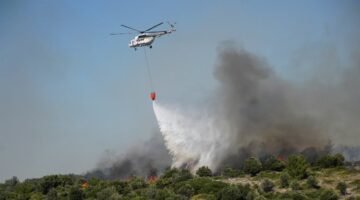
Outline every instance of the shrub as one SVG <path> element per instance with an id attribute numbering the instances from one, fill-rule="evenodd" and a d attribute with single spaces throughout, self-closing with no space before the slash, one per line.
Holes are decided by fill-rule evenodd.
<path id="1" fill-rule="evenodd" d="M 210 193 L 215 194 L 223 188 L 227 186 L 228 186 L 228 184 L 220 181 L 216 181 L 209 178 L 205 178 L 204 177 L 200 178 L 196 178 L 186 181 L 180 184 L 189 184 L 195 190 L 195 194 L 204 193 Z M 177 186 L 176 184 L 175 188 L 179 188 L 182 186 Z"/>
<path id="2" fill-rule="evenodd" d="M 288 158 L 288 162 L 286 168 L 286 169 L 290 176 L 300 179 L 306 178 L 307 174 L 307 170 L 309 165 L 304 156 L 300 155 L 293 155 Z"/>
<path id="3" fill-rule="evenodd" d="M 69 196 L 69 200 L 82 200 L 83 198 L 83 194 L 82 190 L 81 190 L 77 187 L 73 187 L 70 189 Z M 52 191 L 51 189 L 50 191 Z"/>
<path id="4" fill-rule="evenodd" d="M 285 188 L 289 187 L 290 177 L 288 174 L 289 173 L 282 173 L 280 177 L 280 186 L 281 188 Z"/>
<path id="5" fill-rule="evenodd" d="M 178 183 L 179 182 L 188 180 L 193 178 L 193 176 L 190 171 L 186 169 L 183 169 L 181 170 L 177 173 L 173 174 L 174 183 Z"/>
<path id="6" fill-rule="evenodd" d="M 274 187 L 274 183 L 268 179 L 266 179 L 261 183 L 261 187 L 264 192 L 270 192 L 272 191 Z"/>
<path id="7" fill-rule="evenodd" d="M 129 183 L 129 184 L 132 189 L 133 190 L 134 190 L 147 187 L 147 184 L 145 180 L 143 179 L 145 178 L 141 178 L 137 177 L 135 178 L 133 178 Z"/>
<path id="8" fill-rule="evenodd" d="M 40 186 L 43 193 L 43 194 L 47 194 L 50 190 L 50 189 L 55 188 L 59 186 L 73 185 L 73 177 L 70 175 L 49 175 L 51 176 L 46 176 L 41 179 Z"/>
<path id="9" fill-rule="evenodd" d="M 285 168 L 285 164 L 284 162 L 277 159 L 273 156 L 272 156 L 265 160 L 265 162 L 263 164 L 263 169 L 266 170 L 277 171 L 281 171 Z"/>
<path id="10" fill-rule="evenodd" d="M 207 166 L 203 166 L 199 168 L 196 172 L 197 175 L 201 177 L 208 177 L 212 176 L 212 172 Z"/>
<path id="11" fill-rule="evenodd" d="M 343 155 L 341 154 L 336 154 L 334 155 L 326 155 L 318 159 L 317 164 L 319 166 L 323 168 L 327 168 L 343 166 L 345 160 Z"/>
<path id="12" fill-rule="evenodd" d="M 293 191 L 297 191 L 301 189 L 299 182 L 296 180 L 294 180 L 291 184 L 290 186 Z"/>
<path id="13" fill-rule="evenodd" d="M 275 199 L 288 200 L 305 200 L 310 199 L 307 196 L 299 192 L 297 192 L 291 191 L 293 192 L 289 192 L 281 193 L 278 198 Z"/>
<path id="14" fill-rule="evenodd" d="M 320 195 L 320 200 L 337 200 L 338 198 L 337 194 L 332 190 L 323 190 Z"/>
<path id="15" fill-rule="evenodd" d="M 340 193 L 340 194 L 345 195 L 346 194 L 347 186 L 345 182 L 339 182 L 336 187 L 336 189 L 338 189 Z"/>
<path id="16" fill-rule="evenodd" d="M 307 184 L 309 188 L 313 188 L 317 189 L 320 188 L 318 184 L 318 180 L 313 176 L 309 176 L 307 179 Z"/>
<path id="17" fill-rule="evenodd" d="M 190 197 L 194 194 L 195 191 L 193 187 L 189 184 L 184 184 L 186 185 L 182 185 L 177 191 L 177 193 L 187 197 L 189 198 Z"/>
<path id="18" fill-rule="evenodd" d="M 166 189 L 160 189 L 156 191 L 156 194 L 155 199 L 159 200 L 163 200 L 173 197 L 174 195 L 170 190 Z"/>
<path id="19" fill-rule="evenodd" d="M 244 171 L 249 174 L 253 176 L 254 176 L 261 171 L 262 167 L 261 162 L 257 159 L 253 157 L 246 159 L 244 163 Z"/>
<path id="20" fill-rule="evenodd" d="M 227 177 L 237 177 L 241 175 L 242 173 L 242 171 L 234 169 L 230 167 L 225 167 L 225 168 L 222 173 L 222 176 Z"/>
<path id="21" fill-rule="evenodd" d="M 113 194 L 117 194 L 117 192 L 116 188 L 112 186 L 113 187 L 108 187 L 100 191 L 96 194 L 96 199 L 99 200 L 106 200 L 110 199 L 110 198 Z"/>
<path id="22" fill-rule="evenodd" d="M 194 196 L 190 199 L 193 200 L 216 200 L 216 197 L 214 195 L 210 194 L 199 194 Z"/>
<path id="23" fill-rule="evenodd" d="M 247 196 L 250 190 L 250 186 L 241 186 L 239 187 L 235 185 L 230 185 L 226 187 L 225 187 L 217 193 L 217 199 L 224 200 L 239 200 L 246 199 Z"/>

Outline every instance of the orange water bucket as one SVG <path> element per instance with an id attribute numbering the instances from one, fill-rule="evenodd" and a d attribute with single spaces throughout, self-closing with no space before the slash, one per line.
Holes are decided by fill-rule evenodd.
<path id="1" fill-rule="evenodd" d="M 155 92 L 151 92 L 150 95 L 151 100 L 154 101 L 155 101 L 156 97 L 156 93 Z"/>

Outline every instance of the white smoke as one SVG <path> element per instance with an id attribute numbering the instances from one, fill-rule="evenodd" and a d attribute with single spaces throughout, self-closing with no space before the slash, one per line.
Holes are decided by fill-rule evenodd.
<path id="1" fill-rule="evenodd" d="M 213 170 L 216 170 L 221 161 L 222 155 L 219 155 L 227 148 L 228 140 L 227 136 L 222 134 L 219 124 L 220 122 L 212 115 L 204 109 L 194 109 L 187 110 L 178 106 L 173 106 L 175 107 L 160 105 L 154 101 L 153 106 L 155 114 L 159 124 L 160 130 L 164 138 L 165 144 L 169 151 L 173 160 L 172 167 L 186 167 L 193 171 L 201 166 L 207 166 Z M 191 111 L 196 110 L 196 112 Z"/>

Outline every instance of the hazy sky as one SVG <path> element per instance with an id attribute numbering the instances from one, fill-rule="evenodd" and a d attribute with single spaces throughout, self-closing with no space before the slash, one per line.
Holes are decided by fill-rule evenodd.
<path id="1" fill-rule="evenodd" d="M 37 0 L 30 1 L 0 0 L 0 182 L 14 175 L 22 179 L 57 173 L 82 173 L 95 167 L 107 149 L 120 153 L 139 140 L 145 140 L 158 130 L 149 97 L 149 82 L 147 77 L 143 49 L 136 51 L 127 47 L 132 35 L 116 36 L 108 36 L 112 32 L 128 31 L 119 25 L 124 24 L 140 29 L 145 29 L 162 21 L 177 21 L 177 32 L 157 40 L 148 54 L 156 89 L 160 101 L 185 104 L 199 102 L 205 96 L 211 93 L 216 85 L 212 75 L 217 53 L 217 49 L 222 42 L 231 41 L 265 58 L 281 76 L 291 79 L 295 77 L 293 64 L 298 54 L 314 44 L 335 45 L 340 53 L 346 53 L 342 46 L 360 19 L 354 19 L 348 16 L 348 10 L 355 6 L 359 9 L 358 1 L 309 1 L 229 1 L 79 1 L 65 0 L 59 1 Z M 165 24 L 155 30 L 161 30 L 169 28 Z"/>

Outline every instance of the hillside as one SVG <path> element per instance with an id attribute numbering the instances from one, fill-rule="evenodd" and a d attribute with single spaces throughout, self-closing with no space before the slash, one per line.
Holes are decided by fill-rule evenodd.
<path id="1" fill-rule="evenodd" d="M 184 169 L 169 168 L 158 177 L 152 176 L 146 178 L 138 177 L 130 177 L 125 180 L 103 180 L 93 177 L 86 177 L 78 175 L 51 175 L 36 179 L 28 179 L 22 182 L 14 177 L 0 184 L 0 200 L 10 199 L 33 200 L 40 200 L 44 199 L 59 200 L 67 199 L 71 200 L 92 199 L 106 200 L 145 199 L 167 200 L 174 199 L 190 199 L 197 200 L 202 199 L 211 200 L 215 199 L 230 200 L 287 199 L 314 199 L 325 200 L 348 199 L 360 199 L 360 172 L 355 166 L 345 165 L 343 157 L 339 154 L 332 156 L 328 155 L 320 158 L 314 163 L 308 163 L 303 155 L 293 155 L 284 161 L 270 157 L 261 162 L 256 158 L 250 158 L 245 161 L 242 169 L 233 169 L 228 167 L 217 173 L 213 174 L 210 169 L 204 166 L 198 169 L 195 175 Z"/>

